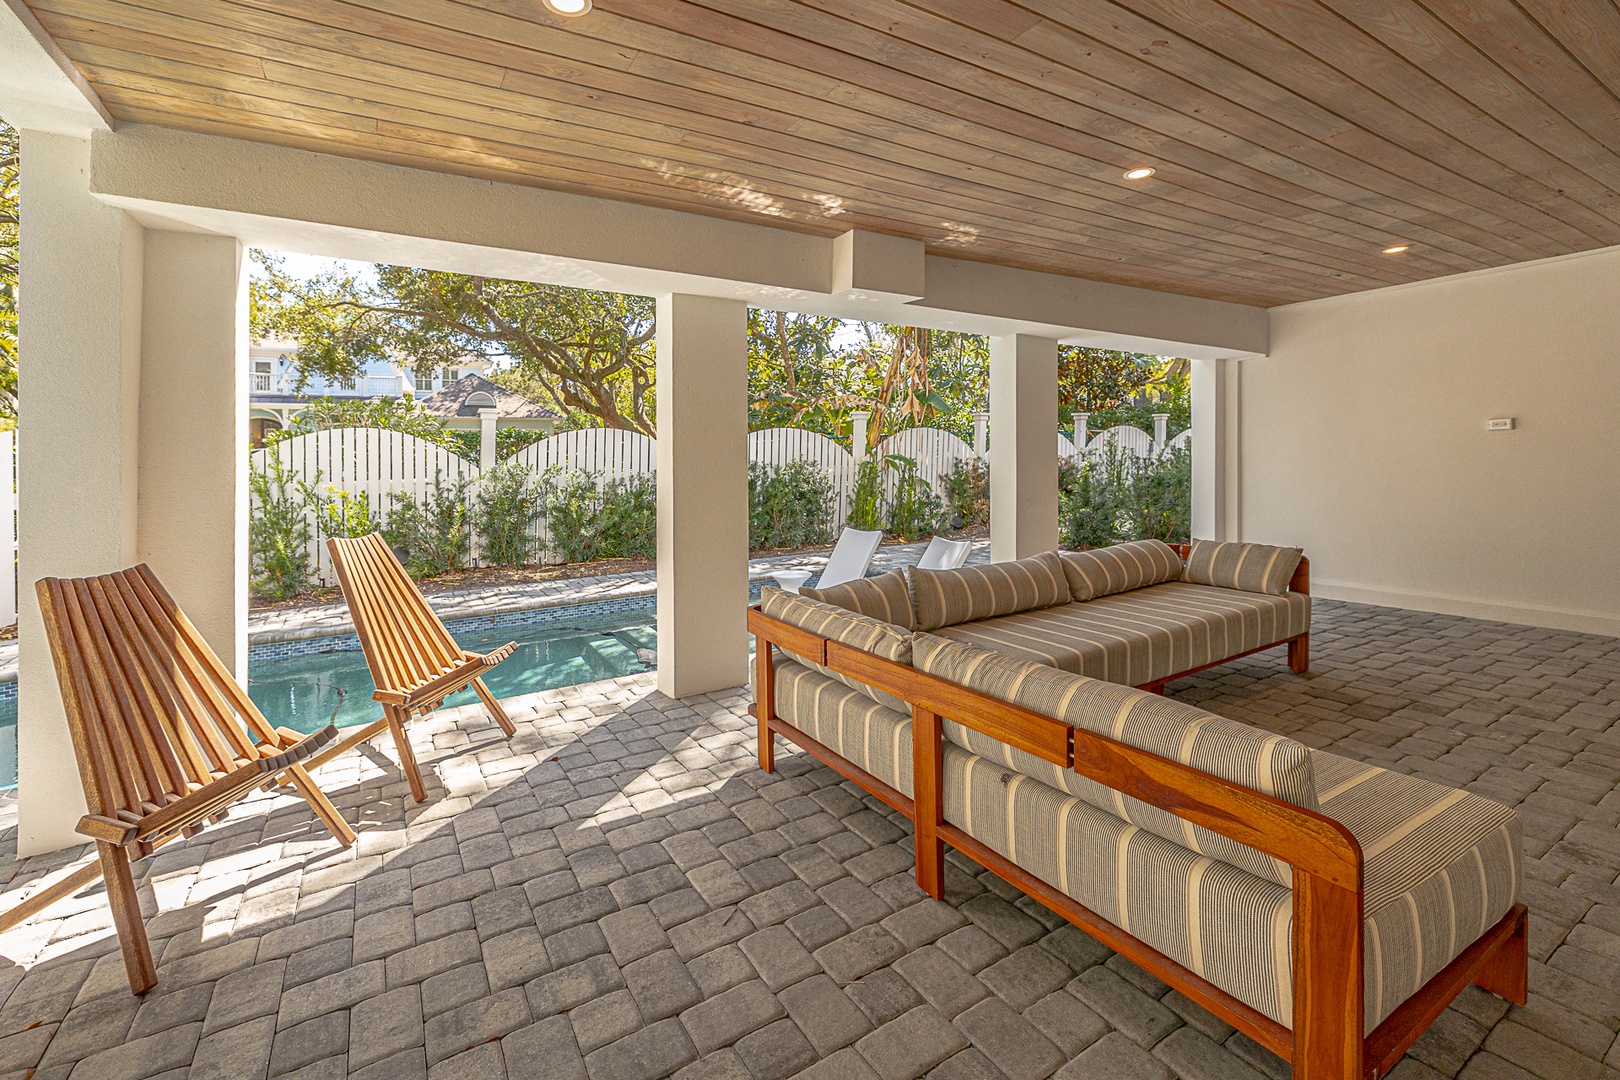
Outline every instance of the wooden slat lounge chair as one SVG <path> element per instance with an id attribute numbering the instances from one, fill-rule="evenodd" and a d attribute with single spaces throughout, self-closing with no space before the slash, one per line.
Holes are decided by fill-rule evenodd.
<path id="1" fill-rule="evenodd" d="M 156 972 L 129 864 L 178 836 L 189 836 L 226 816 L 230 806 L 258 788 L 284 783 L 296 788 L 340 845 L 352 845 L 356 835 L 308 775 L 306 765 L 337 737 L 331 725 L 309 736 L 271 726 L 146 565 L 86 579 L 43 579 L 36 584 L 88 808 L 76 830 L 95 841 L 132 991 L 139 994 L 156 984 Z M 98 867 L 92 864 L 42 890 L 0 920 L 13 923 L 94 879 Z"/>
<path id="2" fill-rule="evenodd" d="M 511 642 L 487 654 L 470 653 L 459 646 L 378 532 L 359 538 L 329 538 L 326 543 L 376 687 L 373 697 L 383 708 L 383 718 L 344 737 L 341 742 L 320 756 L 319 761 L 387 730 L 391 730 L 402 768 L 417 802 L 427 795 L 404 725 L 413 713 L 431 711 L 447 697 L 470 685 L 508 737 L 516 732 L 513 724 L 480 676 L 512 655 L 517 646 Z"/>

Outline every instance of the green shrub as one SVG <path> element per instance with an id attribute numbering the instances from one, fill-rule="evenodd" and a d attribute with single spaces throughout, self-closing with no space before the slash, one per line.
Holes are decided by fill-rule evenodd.
<path id="1" fill-rule="evenodd" d="M 492 468 L 480 481 L 477 497 L 477 533 L 481 543 L 480 553 L 483 563 L 517 568 L 531 562 L 538 545 L 535 526 L 540 516 L 540 495 L 533 472 L 518 462 L 506 462 Z"/>
<path id="2" fill-rule="evenodd" d="M 1059 520 L 1061 544 L 1066 547 L 1102 547 L 1120 540 L 1159 539 L 1168 542 L 1185 542 L 1190 534 L 1191 502 L 1191 452 L 1182 447 L 1154 458 L 1142 458 L 1112 447 L 1105 454 L 1089 456 L 1078 463 L 1064 463 L 1060 468 Z"/>
<path id="3" fill-rule="evenodd" d="M 465 565 L 471 549 L 471 512 L 467 501 L 471 481 L 463 476 L 446 483 L 441 472 L 436 471 L 433 489 L 420 502 L 410 493 L 395 493 L 383 531 L 390 545 L 405 548 L 407 569 L 413 577 L 426 577 L 441 574 Z"/>
<path id="4" fill-rule="evenodd" d="M 304 487 L 273 451 L 265 456 L 266 468 L 251 468 L 249 478 L 253 509 L 249 525 L 251 589 L 255 595 L 273 600 L 283 600 L 309 591 L 311 574 L 309 551 L 312 536 Z"/>
<path id="5" fill-rule="evenodd" d="M 984 463 L 976 458 L 959 458 L 942 480 L 946 501 L 952 511 L 960 520 L 960 527 L 970 527 L 989 524 L 989 492 L 988 471 Z"/>
<path id="6" fill-rule="evenodd" d="M 877 530 L 883 528 L 883 482 L 879 461 L 869 458 L 860 463 L 857 469 L 856 484 L 852 493 L 850 510 L 846 522 L 847 527 L 862 530 Z"/>
<path id="7" fill-rule="evenodd" d="M 758 463 L 749 464 L 750 548 L 796 548 L 829 541 L 835 504 L 832 483 L 827 473 L 812 462 L 800 459 L 780 466 Z"/>
<path id="8" fill-rule="evenodd" d="M 611 481 L 601 490 L 596 558 L 656 558 L 657 546 L 656 483 L 653 475 L 638 475 Z"/>
<path id="9" fill-rule="evenodd" d="M 896 473 L 894 493 L 889 501 L 886 514 L 886 525 L 888 533 L 905 540 L 916 540 L 929 537 L 942 530 L 946 523 L 947 511 L 945 505 L 927 481 L 919 473 L 917 463 L 912 459 L 891 454 L 885 461 Z"/>
<path id="10" fill-rule="evenodd" d="M 304 494 L 308 504 L 315 509 L 317 530 L 322 537 L 354 538 L 367 535 L 376 528 L 370 513 L 369 498 L 365 493 L 353 493 L 327 484 L 322 490 L 317 473 L 317 484 L 305 487 Z"/>
<path id="11" fill-rule="evenodd" d="M 556 465 L 541 477 L 540 514 L 548 529 L 548 552 L 562 562 L 581 562 L 612 558 L 654 558 L 656 554 L 656 484 L 654 476 L 634 476 L 611 481 L 599 488 L 594 475 L 565 471 Z"/>

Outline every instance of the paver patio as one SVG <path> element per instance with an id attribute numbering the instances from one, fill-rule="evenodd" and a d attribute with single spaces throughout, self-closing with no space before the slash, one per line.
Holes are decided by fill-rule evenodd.
<path id="1" fill-rule="evenodd" d="M 340 853 L 295 799 L 259 797 L 228 822 L 148 861 L 143 886 L 161 984 L 142 1000 L 129 996 L 107 910 L 98 895 L 66 903 L 0 938 L 0 1077 L 459 1078 L 811 1077 L 1220 1078 L 1286 1077 L 1287 1066 L 1001 882 L 960 862 L 950 871 L 948 903 L 929 901 L 914 887 L 908 823 L 800 754 L 781 753 L 775 777 L 757 771 L 744 690 L 672 702 L 644 675 L 511 700 L 519 735 L 503 741 L 493 725 L 442 713 L 414 728 L 431 798 L 419 807 L 382 754 L 348 755 L 319 776 L 361 838 Z M 1177 697 L 1337 752 L 1454 783 L 1518 805 L 1524 817 L 1532 940 L 1531 999 L 1522 1010 L 1470 989 L 1395 1071 L 1399 1078 L 1620 1077 L 1620 830 L 1620 640 L 1319 600 L 1309 677 L 1290 676 L 1279 657 L 1262 655 L 1172 685 Z M 85 851 L 23 861 L 4 855 L 0 878 L 18 886 Z"/>

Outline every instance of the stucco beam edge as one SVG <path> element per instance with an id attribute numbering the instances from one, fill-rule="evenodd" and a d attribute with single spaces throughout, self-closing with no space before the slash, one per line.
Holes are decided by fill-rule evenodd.
<path id="1" fill-rule="evenodd" d="M 988 334 L 1029 333 L 1071 343 L 1209 358 L 1264 353 L 1269 319 L 1264 309 L 924 253 L 920 241 L 863 232 L 834 237 L 619 201 L 141 125 L 94 137 L 91 192 L 131 212 L 149 225 L 233 234 L 248 245 L 652 295 L 677 292 L 745 300 L 751 305 Z"/>

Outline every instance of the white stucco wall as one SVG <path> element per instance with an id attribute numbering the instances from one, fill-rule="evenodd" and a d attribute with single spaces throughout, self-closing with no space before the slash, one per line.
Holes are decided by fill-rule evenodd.
<path id="1" fill-rule="evenodd" d="M 1620 248 L 1604 252 L 1274 309 L 1269 358 L 1242 361 L 1240 379 L 1241 536 L 1249 540 L 1302 545 L 1312 561 L 1313 592 L 1331 597 L 1620 635 L 1620 566 L 1612 552 L 1620 508 Z M 1486 419 L 1512 416 L 1517 430 L 1488 433 Z"/>

